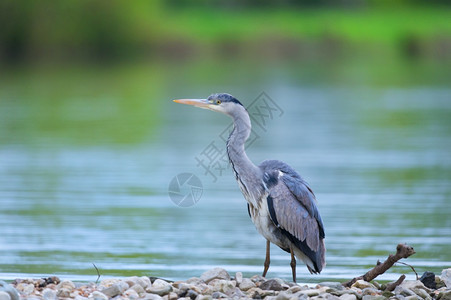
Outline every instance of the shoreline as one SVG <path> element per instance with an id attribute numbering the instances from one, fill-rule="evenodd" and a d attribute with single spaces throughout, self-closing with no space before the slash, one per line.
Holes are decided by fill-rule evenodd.
<path id="1" fill-rule="evenodd" d="M 381 300 L 385 299 L 412 300 L 430 300 L 434 299 L 443 300 L 451 300 L 451 268 L 443 270 L 440 276 L 430 273 L 418 280 L 407 280 L 390 290 L 389 284 L 380 284 L 376 281 L 368 282 L 359 279 L 349 288 L 343 286 L 341 282 L 324 282 L 316 284 L 298 284 L 277 278 L 264 278 L 258 275 L 244 278 L 242 273 L 229 274 L 225 269 L 215 268 L 205 272 L 200 276 L 178 281 L 171 281 L 153 277 L 142 276 L 104 279 L 97 283 L 93 282 L 86 283 L 63 280 L 55 276 L 37 279 L 16 279 L 10 283 L 0 281 L 0 300 L 41 299 L 49 300 L 58 299 L 97 299 L 101 300 L 110 299 L 145 299 L 156 300 L 195 299 L 199 300 L 216 299 L 259 299 L 278 300 L 301 299 L 354 300 Z"/>

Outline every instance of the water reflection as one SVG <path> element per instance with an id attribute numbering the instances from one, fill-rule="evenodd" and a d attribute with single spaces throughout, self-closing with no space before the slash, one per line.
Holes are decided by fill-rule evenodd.
<path id="1" fill-rule="evenodd" d="M 152 101 L 159 110 L 146 110 L 135 119 L 135 111 L 127 112 L 115 106 L 96 104 L 88 109 L 86 101 L 61 103 L 64 116 L 46 120 L 48 104 L 36 104 L 39 119 L 31 118 L 27 101 L 2 101 L 1 108 L 5 132 L 1 135 L 0 158 L 0 277 L 5 279 L 55 274 L 81 280 L 95 280 L 97 274 L 91 263 L 96 264 L 103 276 L 149 275 L 175 279 L 197 276 L 210 267 L 221 266 L 232 272 L 241 271 L 250 276 L 262 271 L 265 242 L 254 228 L 247 214 L 246 206 L 229 169 L 216 183 L 196 166 L 195 158 L 231 121 L 205 112 L 172 105 L 169 95 Z M 302 88 L 286 85 L 275 85 L 266 91 L 284 110 L 283 116 L 272 121 L 267 130 L 249 149 L 249 156 L 257 163 L 268 158 L 281 159 L 293 166 L 308 180 L 316 192 L 326 229 L 327 267 L 320 276 L 310 276 L 302 265 L 298 269 L 300 281 L 308 282 L 348 278 L 360 274 L 395 250 L 397 243 L 409 243 L 418 252 L 407 261 L 420 273 L 427 270 L 437 272 L 451 264 L 451 221 L 450 184 L 451 174 L 450 105 L 448 100 L 451 92 L 446 89 L 386 89 Z M 170 201 L 167 191 L 170 180 L 181 172 L 193 172 L 202 180 L 204 191 L 201 201 L 193 208 L 179 208 Z M 269 276 L 290 279 L 289 256 L 273 246 Z M 414 276 L 408 267 L 398 266 L 382 278 L 388 280 L 397 278 L 400 273 L 407 273 L 410 278 Z M 139 128 L 131 143 L 111 142 Z M 81 137 L 100 138 L 100 143 L 87 143 L 85 138 L 72 141 L 79 131 Z M 158 120 L 145 121 L 147 112 Z M 243 98 L 256 98 L 248 92 Z M 118 134 L 121 126 L 130 126 Z M 28 136 L 38 142 L 28 143 Z M 119 124 L 112 124 L 119 116 Z"/>

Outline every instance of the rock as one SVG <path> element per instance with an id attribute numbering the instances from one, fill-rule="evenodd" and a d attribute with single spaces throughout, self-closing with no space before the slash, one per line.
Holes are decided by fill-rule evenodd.
<path id="1" fill-rule="evenodd" d="M 449 269 L 444 269 L 441 274 L 441 279 L 445 284 L 447 288 L 451 288 L 451 268 L 447 268 Z"/>
<path id="2" fill-rule="evenodd" d="M 211 295 L 213 299 L 226 298 L 230 298 L 225 294 L 217 291 L 215 292 Z"/>
<path id="3" fill-rule="evenodd" d="M 137 282 L 138 276 L 132 276 L 130 277 L 124 278 L 123 281 L 125 281 L 129 286 L 130 287 L 131 287 L 136 284 L 137 284 Z"/>
<path id="4" fill-rule="evenodd" d="M 57 292 L 54 290 L 49 288 L 45 288 L 42 292 L 43 299 L 46 300 L 56 300 L 57 298 Z"/>
<path id="5" fill-rule="evenodd" d="M 33 293 L 34 289 L 35 288 L 33 284 L 29 283 L 19 283 L 16 287 L 17 291 L 18 291 L 24 295 L 29 295 Z"/>
<path id="6" fill-rule="evenodd" d="M 362 290 L 366 288 L 371 288 L 376 289 L 376 287 L 372 284 L 363 280 L 357 280 L 351 287 L 362 289 Z"/>
<path id="7" fill-rule="evenodd" d="M 395 288 L 394 293 L 397 295 L 401 295 L 405 297 L 413 296 L 417 296 L 416 295 L 414 292 L 407 288 L 403 287 L 400 285 Z"/>
<path id="8" fill-rule="evenodd" d="M 208 295 L 199 295 L 197 299 L 195 300 L 211 300 L 212 298 L 212 296 Z"/>
<path id="9" fill-rule="evenodd" d="M 161 300 L 164 299 L 160 296 L 156 294 L 146 294 L 144 298 L 142 299 L 149 300 Z"/>
<path id="10" fill-rule="evenodd" d="M 339 299 L 342 300 L 357 300 L 357 297 L 353 294 L 344 294 L 340 296 Z"/>
<path id="11" fill-rule="evenodd" d="M 239 287 L 242 291 L 246 291 L 257 286 L 255 284 L 251 279 L 247 278 L 243 278 L 243 280 L 239 286 Z"/>
<path id="12" fill-rule="evenodd" d="M 451 300 L 451 289 L 446 289 L 448 290 L 441 291 L 438 296 L 437 299 L 444 300 Z"/>
<path id="13" fill-rule="evenodd" d="M 247 296 L 252 298 L 255 299 L 264 298 L 268 296 L 272 296 L 276 294 L 275 293 L 274 291 L 267 290 L 263 290 L 257 287 L 256 288 L 252 288 L 250 289 L 246 292 Z"/>
<path id="14" fill-rule="evenodd" d="M 290 299 L 306 300 L 310 298 L 306 295 L 302 293 L 301 292 L 300 290 L 299 292 L 298 292 L 294 294 L 293 295 Z"/>
<path id="15" fill-rule="evenodd" d="M 179 298 L 177 293 L 173 292 L 170 292 L 168 295 L 168 300 L 177 300 Z"/>
<path id="16" fill-rule="evenodd" d="M 5 291 L 0 291 L 0 300 L 11 300 L 11 298 L 9 294 Z"/>
<path id="17" fill-rule="evenodd" d="M 380 293 L 378 289 L 374 288 L 366 288 L 362 290 L 362 295 L 370 295 L 375 296 L 380 295 Z"/>
<path id="18" fill-rule="evenodd" d="M 211 280 L 216 279 L 230 280 L 230 276 L 226 270 L 222 268 L 217 267 L 217 268 L 212 269 L 205 272 L 200 276 L 200 279 L 207 283 L 209 283 Z"/>
<path id="19" fill-rule="evenodd" d="M 386 298 L 384 296 L 380 295 L 364 295 L 362 298 L 362 300 L 386 300 Z"/>
<path id="20" fill-rule="evenodd" d="M 354 295 L 357 299 L 361 299 L 362 295 L 362 291 L 359 289 L 355 288 L 351 288 L 349 289 L 337 290 L 329 292 L 333 295 L 340 297 L 343 295 Z"/>
<path id="21" fill-rule="evenodd" d="M 129 277 L 123 280 L 124 281 L 131 287 L 135 285 L 139 285 L 140 286 L 144 289 L 151 285 L 151 282 L 149 278 L 145 276 L 140 277 L 136 276 L 131 276 L 133 277 Z"/>
<path id="22" fill-rule="evenodd" d="M 237 287 L 236 286 L 234 291 L 235 292 L 233 292 L 231 297 L 235 299 L 242 299 L 246 297 L 246 295 Z"/>
<path id="23" fill-rule="evenodd" d="M 439 289 L 447 286 L 445 284 L 443 281 L 444 280 L 441 280 L 440 276 L 435 276 L 436 289 Z"/>
<path id="24" fill-rule="evenodd" d="M 150 287 L 146 288 L 146 291 L 149 293 L 156 294 L 160 296 L 163 296 L 168 294 L 173 291 L 173 288 L 171 284 L 161 279 L 156 279 Z"/>
<path id="25" fill-rule="evenodd" d="M 118 283 L 121 280 L 114 278 L 110 278 L 112 279 L 106 279 L 101 281 L 99 285 L 99 287 L 109 287 L 113 285 L 114 284 Z"/>
<path id="26" fill-rule="evenodd" d="M 263 290 L 269 290 L 280 291 L 283 289 L 282 286 L 283 281 L 282 281 L 279 279 L 270 279 L 260 284 L 259 288 Z"/>
<path id="27" fill-rule="evenodd" d="M 109 299 L 106 295 L 99 291 L 95 291 L 93 292 L 92 292 L 89 298 L 91 299 L 98 300 L 107 300 Z"/>
<path id="28" fill-rule="evenodd" d="M 139 299 L 140 297 L 137 292 L 133 289 L 131 289 L 131 288 L 127 290 L 122 294 L 129 299 Z"/>
<path id="29" fill-rule="evenodd" d="M 140 278 L 139 276 L 137 283 L 143 287 L 144 289 L 151 285 L 151 283 L 150 278 L 145 276 L 141 276 Z"/>
<path id="30" fill-rule="evenodd" d="M 302 290 L 295 294 L 299 294 L 303 295 L 302 294 L 307 296 L 310 297 L 318 296 L 320 293 L 321 292 L 317 289 L 309 289 L 305 290 Z"/>
<path id="31" fill-rule="evenodd" d="M 59 290 L 64 288 L 70 292 L 72 292 L 75 288 L 74 282 L 66 280 L 61 282 L 57 285 L 57 289 Z"/>
<path id="32" fill-rule="evenodd" d="M 238 285 L 241 284 L 242 280 L 243 280 L 243 276 L 242 272 L 236 272 L 235 277 L 235 279 Z"/>
<path id="33" fill-rule="evenodd" d="M 340 298 L 336 296 L 329 293 L 323 293 L 318 296 L 310 298 L 313 300 L 314 299 L 319 299 L 317 300 L 321 299 L 334 300 L 340 300 Z"/>
<path id="34" fill-rule="evenodd" d="M 319 285 L 317 286 L 324 287 L 329 287 L 336 290 L 343 290 L 346 288 L 339 282 L 321 282 L 317 284 Z"/>
<path id="35" fill-rule="evenodd" d="M 215 280 L 213 285 L 212 287 L 214 291 L 218 291 L 223 293 L 230 296 L 235 289 L 236 283 L 235 281 L 221 280 Z"/>
<path id="36" fill-rule="evenodd" d="M 0 280 L 0 291 L 6 292 L 9 296 L 11 300 L 19 300 L 20 298 L 20 296 L 18 292 L 13 286 L 9 284 L 4 281 Z"/>
<path id="37" fill-rule="evenodd" d="M 263 277 L 259 275 L 255 275 L 250 278 L 253 282 L 257 284 L 258 287 L 259 283 L 266 281 L 266 278 Z"/>
<path id="38" fill-rule="evenodd" d="M 136 292 L 137 292 L 140 297 L 144 297 L 144 296 L 146 293 L 145 289 L 139 284 L 138 283 L 129 288 L 132 289 Z"/>
<path id="39" fill-rule="evenodd" d="M 185 297 L 187 297 L 193 300 L 195 300 L 198 296 L 200 294 L 195 291 L 191 289 L 189 289 L 186 294 Z"/>
<path id="40" fill-rule="evenodd" d="M 122 281 L 117 281 L 117 282 L 110 286 L 101 290 L 101 292 L 110 298 L 117 297 L 115 296 L 120 295 L 128 289 L 128 285 L 126 282 Z"/>
<path id="41" fill-rule="evenodd" d="M 193 277 L 189 278 L 187 281 L 186 279 L 186 283 L 194 285 L 198 285 L 204 282 L 203 280 L 197 277 Z"/>
<path id="42" fill-rule="evenodd" d="M 69 298 L 71 293 L 71 291 L 69 289 L 65 288 L 61 288 L 57 290 L 57 297 L 62 298 Z"/>
<path id="43" fill-rule="evenodd" d="M 405 300 L 419 300 L 420 298 L 416 295 L 411 295 L 413 296 L 408 296 L 403 299 Z"/>
<path id="44" fill-rule="evenodd" d="M 384 297 L 389 298 L 395 296 L 395 294 L 390 291 L 383 291 L 382 294 Z"/>
<path id="45" fill-rule="evenodd" d="M 411 280 L 407 280 L 409 281 L 405 281 L 398 286 L 400 287 L 409 290 L 412 292 L 423 299 L 431 299 L 431 296 L 429 296 L 430 290 L 426 287 L 424 285 L 421 281 L 417 280 L 413 281 Z"/>
<path id="46" fill-rule="evenodd" d="M 428 300 L 432 299 L 432 298 L 428 293 L 426 290 L 422 289 L 413 289 L 412 291 L 414 292 L 423 299 Z"/>
<path id="47" fill-rule="evenodd" d="M 276 296 L 276 300 L 290 300 L 293 296 L 293 294 L 288 292 L 289 291 L 282 291 Z"/>

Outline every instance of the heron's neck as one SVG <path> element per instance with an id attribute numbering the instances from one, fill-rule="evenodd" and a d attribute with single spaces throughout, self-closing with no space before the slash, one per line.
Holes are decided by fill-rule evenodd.
<path id="1" fill-rule="evenodd" d="M 259 190 L 254 190 L 255 187 L 260 185 L 261 179 L 261 172 L 259 168 L 253 164 L 246 154 L 245 149 L 245 143 L 251 132 L 251 124 L 249 116 L 246 110 L 243 108 L 239 114 L 232 116 L 234 124 L 234 127 L 227 141 L 227 151 L 230 163 L 231 163 L 235 176 L 245 197 L 249 201 L 246 196 L 251 196 L 251 198 L 258 197 Z"/>

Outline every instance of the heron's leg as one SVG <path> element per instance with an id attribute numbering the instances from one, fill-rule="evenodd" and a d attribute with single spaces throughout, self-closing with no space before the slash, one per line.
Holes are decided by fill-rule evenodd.
<path id="1" fill-rule="evenodd" d="M 270 242 L 271 241 L 267 240 L 266 247 L 266 256 L 264 264 L 264 270 L 262 276 L 265 277 L 269 268 L 270 262 Z"/>
<path id="2" fill-rule="evenodd" d="M 292 270 L 293 282 L 296 283 L 296 261 L 292 247 L 290 250 L 291 256 L 291 260 L 290 265 Z"/>

